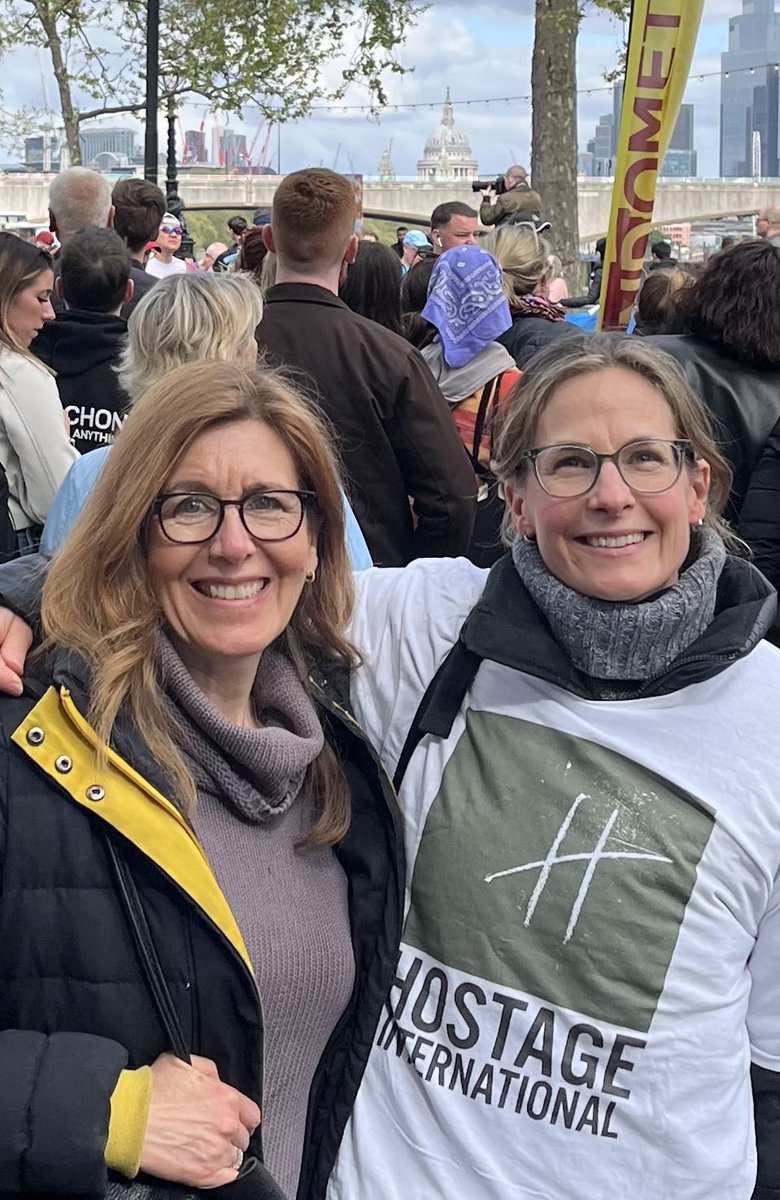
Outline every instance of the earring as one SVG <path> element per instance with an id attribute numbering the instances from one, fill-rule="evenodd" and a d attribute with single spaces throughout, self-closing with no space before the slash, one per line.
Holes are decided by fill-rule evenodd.
<path id="1" fill-rule="evenodd" d="M 311 568 L 311 570 L 307 572 L 305 576 L 305 580 L 307 583 L 311 583 L 315 580 L 316 574 L 315 570 Z"/>

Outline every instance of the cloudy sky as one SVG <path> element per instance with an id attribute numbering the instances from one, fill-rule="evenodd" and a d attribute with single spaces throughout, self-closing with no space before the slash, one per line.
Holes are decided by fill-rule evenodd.
<path id="1" fill-rule="evenodd" d="M 275 168 L 280 148 L 282 171 L 320 164 L 375 175 L 381 153 L 392 142 L 392 161 L 398 176 L 413 175 L 426 138 L 437 126 L 446 89 L 450 88 L 457 124 L 469 139 L 482 173 L 496 173 L 512 161 L 528 164 L 530 137 L 530 70 L 533 33 L 533 0 L 433 0 L 409 36 L 398 57 L 411 73 L 387 80 L 390 108 L 377 118 L 350 111 L 316 111 L 308 119 L 287 126 L 270 138 L 267 161 Z M 720 70 L 720 52 L 727 48 L 728 18 L 741 12 L 743 0 L 705 0 L 704 13 L 685 100 L 695 105 L 695 138 L 701 176 L 716 176 L 718 171 L 719 78 L 707 76 Z M 583 21 L 578 47 L 579 143 L 584 150 L 600 114 L 611 111 L 611 96 L 602 76 L 613 65 L 622 37 L 621 24 L 593 10 Z M 55 95 L 45 55 L 23 50 L 3 63 L 2 83 L 6 108 L 23 103 L 42 105 L 45 80 L 50 104 Z M 184 109 L 182 126 L 197 128 L 205 114 L 203 106 Z M 251 113 L 243 123 L 231 117 L 230 127 L 256 132 Z M 366 94 L 355 88 L 343 103 L 366 104 Z M 113 118 L 111 123 L 129 124 L 127 118 Z"/>

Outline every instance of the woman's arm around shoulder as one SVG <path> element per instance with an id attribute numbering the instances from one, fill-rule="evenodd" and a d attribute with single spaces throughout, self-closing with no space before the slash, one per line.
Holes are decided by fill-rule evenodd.
<path id="1" fill-rule="evenodd" d="M 484 589 L 488 573 L 462 558 L 454 559 L 419 559 L 405 568 L 375 568 L 356 576 L 357 601 L 350 634 L 362 656 L 362 665 L 355 671 L 352 687 L 352 700 L 357 718 L 387 765 L 397 757 L 407 730 L 428 683 L 458 637 L 462 625 Z"/>

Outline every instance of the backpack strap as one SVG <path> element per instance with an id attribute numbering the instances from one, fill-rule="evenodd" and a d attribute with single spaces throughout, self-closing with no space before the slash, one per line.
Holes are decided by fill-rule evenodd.
<path id="1" fill-rule="evenodd" d="M 498 401 L 499 388 L 503 372 L 485 385 L 481 394 L 479 407 L 475 417 L 474 437 L 471 451 L 468 451 L 475 473 L 481 476 L 486 473 L 486 469 L 480 461 L 479 454 L 484 430 L 489 418 L 491 419 Z"/>
<path id="2" fill-rule="evenodd" d="M 463 700 L 476 674 L 482 658 L 463 644 L 460 636 L 439 667 L 424 693 L 409 729 L 398 762 L 393 779 L 394 790 L 399 790 L 411 757 L 422 739 L 427 733 L 443 739 L 449 735 Z"/>

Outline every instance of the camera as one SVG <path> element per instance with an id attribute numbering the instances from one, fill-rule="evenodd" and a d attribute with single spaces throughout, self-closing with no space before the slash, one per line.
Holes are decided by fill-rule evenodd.
<path id="1" fill-rule="evenodd" d="M 503 194 L 507 190 L 503 174 L 498 176 L 494 180 L 490 181 L 476 180 L 472 181 L 471 186 L 472 191 L 476 193 L 486 189 L 491 188 L 499 195 Z"/>

